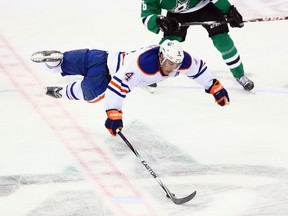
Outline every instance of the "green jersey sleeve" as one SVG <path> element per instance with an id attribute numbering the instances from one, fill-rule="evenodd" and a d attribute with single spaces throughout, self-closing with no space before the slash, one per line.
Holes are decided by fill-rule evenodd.
<path id="1" fill-rule="evenodd" d="M 216 7 L 220 9 L 224 14 L 227 14 L 229 11 L 231 5 L 229 1 L 227 0 L 219 0 L 215 3 L 214 3 Z"/>
<path id="2" fill-rule="evenodd" d="M 144 25 L 148 30 L 154 32 L 154 33 L 158 33 L 160 29 L 156 23 L 156 17 L 159 15 L 161 15 L 162 10 L 160 6 L 159 0 L 142 0 L 141 7 L 141 18 Z"/>

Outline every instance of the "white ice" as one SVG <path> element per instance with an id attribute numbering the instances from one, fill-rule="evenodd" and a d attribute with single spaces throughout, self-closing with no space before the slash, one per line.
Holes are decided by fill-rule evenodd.
<path id="1" fill-rule="evenodd" d="M 161 187 L 119 137 L 111 137 L 104 126 L 105 116 L 102 102 L 91 104 L 80 101 L 64 101 L 51 98 L 44 94 L 43 87 L 67 82 L 63 77 L 46 72 L 42 66 L 31 62 L 29 58 L 32 53 L 39 50 L 54 49 L 62 51 L 85 48 L 93 48 L 109 50 L 131 50 L 144 46 L 158 43 L 161 36 L 147 31 L 140 21 L 140 1 L 91 1 L 62 0 L 39 1 L 0 0 L 0 7 L 0 163 L 0 216 L 62 216 L 121 215 L 242 216 L 288 216 L 288 138 L 288 72 L 287 68 L 288 52 L 288 21 L 279 21 L 248 23 L 241 29 L 230 29 L 230 33 L 241 56 L 248 77 L 255 81 L 255 90 L 246 93 L 233 78 L 202 27 L 191 27 L 183 45 L 185 49 L 206 61 L 213 74 L 219 79 L 229 92 L 231 103 L 226 107 L 217 106 L 212 96 L 207 94 L 193 81 L 180 77 L 161 83 L 153 95 L 139 88 L 129 94 L 124 105 L 124 134 L 162 181 L 178 197 L 185 196 L 197 189 L 197 195 L 193 200 L 183 205 L 175 205 L 167 198 Z M 235 0 L 233 2 L 245 18 L 279 16 L 288 16 L 288 0 L 275 1 L 255 0 L 251 1 Z"/>

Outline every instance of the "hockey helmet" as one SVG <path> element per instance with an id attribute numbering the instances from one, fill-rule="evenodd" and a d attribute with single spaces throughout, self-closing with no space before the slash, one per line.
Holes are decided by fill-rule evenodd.
<path id="1" fill-rule="evenodd" d="M 178 69 L 181 65 L 183 61 L 184 57 L 184 53 L 182 49 L 182 47 L 178 41 L 174 40 L 165 40 L 160 46 L 159 51 L 159 55 L 162 54 L 162 59 L 160 55 L 160 65 L 164 65 L 162 64 L 167 60 L 177 64 L 177 67 L 174 69 Z"/>

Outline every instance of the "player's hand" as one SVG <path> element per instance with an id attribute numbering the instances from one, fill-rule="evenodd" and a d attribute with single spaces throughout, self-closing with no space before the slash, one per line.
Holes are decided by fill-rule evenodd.
<path id="1" fill-rule="evenodd" d="M 214 78 L 213 83 L 209 89 L 204 91 L 211 94 L 214 96 L 215 100 L 216 101 L 218 105 L 223 106 L 228 105 L 230 100 L 228 94 L 226 90 L 222 85 L 216 78 L 215 80 Z"/>
<path id="2" fill-rule="evenodd" d="M 235 6 L 231 5 L 228 13 L 227 16 L 228 19 L 231 27 L 236 27 L 240 28 L 244 26 L 244 24 L 242 16 L 238 11 Z"/>
<path id="3" fill-rule="evenodd" d="M 159 16 L 156 19 L 156 24 L 159 26 L 160 30 L 167 34 L 173 33 L 179 31 L 180 27 L 179 23 L 178 22 L 175 18 L 171 17 Z"/>
<path id="4" fill-rule="evenodd" d="M 117 129 L 121 130 L 123 128 L 122 115 L 122 111 L 120 110 L 110 109 L 112 110 L 106 110 L 107 116 L 107 118 L 105 122 L 105 126 L 109 131 L 112 134 L 110 135 L 116 136 L 116 131 Z"/>

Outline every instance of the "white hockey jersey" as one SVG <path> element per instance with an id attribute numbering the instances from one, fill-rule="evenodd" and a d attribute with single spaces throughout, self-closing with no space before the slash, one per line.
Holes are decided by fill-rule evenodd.
<path id="1" fill-rule="evenodd" d="M 128 53 L 125 52 L 109 53 L 107 64 L 112 77 L 112 78 L 106 90 L 104 101 L 106 110 L 113 109 L 122 110 L 122 105 L 126 95 L 136 87 L 140 87 L 159 82 L 169 78 L 175 77 L 179 75 L 184 75 L 191 79 L 193 79 L 203 86 L 203 88 L 208 89 L 212 84 L 214 77 L 209 71 L 204 61 L 193 57 L 188 53 L 184 51 L 184 59 L 180 68 L 176 71 L 171 72 L 168 77 L 161 72 L 158 53 L 160 45 L 154 45 L 148 47 L 139 49 Z"/>

